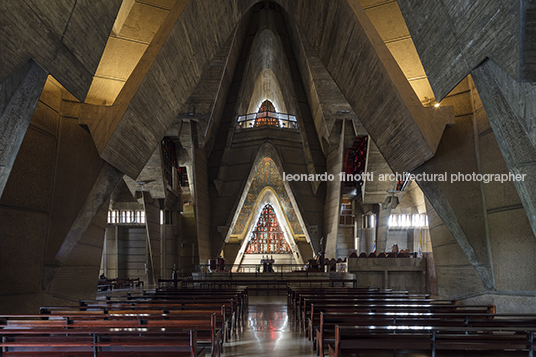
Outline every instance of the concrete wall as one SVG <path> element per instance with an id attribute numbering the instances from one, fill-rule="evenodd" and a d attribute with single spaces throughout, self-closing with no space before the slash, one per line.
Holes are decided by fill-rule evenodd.
<path id="1" fill-rule="evenodd" d="M 367 286 L 379 288 L 389 288 L 400 291 L 409 291 L 413 293 L 427 293 L 427 273 L 426 260 L 422 258 L 348 258 L 348 272 L 356 275 L 357 286 Z"/>
<path id="2" fill-rule="evenodd" d="M 118 277 L 118 262 L 117 245 L 118 243 L 117 238 L 119 226 L 113 226 L 107 225 L 105 231 L 105 237 L 102 255 L 101 266 L 99 276 L 102 274 L 111 279 Z"/>
<path id="3" fill-rule="evenodd" d="M 51 79 L 46 84 L 23 142 L 0 202 L 2 212 L 0 216 L 2 241 L 1 258 L 3 272 L 1 306 L 5 312 L 37 312 L 38 306 L 51 301 L 50 295 L 58 304 L 63 299 L 90 298 L 94 296 L 100 263 L 106 218 L 106 199 L 122 176 L 119 172 L 111 168 L 99 157 L 89 134 L 77 125 L 78 102 Z M 96 198 L 96 192 L 102 192 Z"/>
<path id="4" fill-rule="evenodd" d="M 174 270 L 180 271 L 179 251 L 182 238 L 182 227 L 181 212 L 176 211 L 172 211 L 172 220 L 171 224 L 165 224 L 160 226 L 161 242 L 161 278 L 171 278 Z"/>
<path id="5" fill-rule="evenodd" d="M 513 312 L 514 305 L 507 303 L 508 297 L 524 300 L 526 305 L 533 306 L 535 299 L 533 295 L 535 269 L 532 258 L 535 253 L 536 244 L 529 220 L 523 210 L 523 206 L 512 182 L 464 182 L 439 184 L 440 192 L 426 184 L 419 183 L 428 199 L 427 208 L 430 221 L 430 230 L 438 281 L 439 294 L 446 297 L 467 298 L 471 301 L 493 301 L 499 304 L 498 309 L 503 308 Z M 472 82 L 468 80 L 460 85 L 466 88 L 443 101 L 456 106 L 460 114 L 457 118 L 457 125 L 446 132 L 438 150 L 438 155 L 422 168 L 428 172 L 433 172 L 433 165 L 441 162 L 439 171 L 446 171 L 450 174 L 460 172 L 490 174 L 500 174 L 509 173 L 481 102 Z M 455 105 L 464 95 L 470 99 L 470 107 Z M 522 274 L 518 272 L 520 261 L 525 268 Z M 451 207 L 452 213 L 445 212 L 445 207 Z M 463 152 L 457 151 L 464 146 Z M 464 197 L 471 197 L 470 202 Z"/>
<path id="6" fill-rule="evenodd" d="M 339 225 L 338 229 L 337 246 L 337 254 L 334 258 L 341 258 L 343 259 L 347 257 L 352 253 L 356 251 L 355 247 L 354 230 L 354 226 L 343 226 Z"/>
<path id="7" fill-rule="evenodd" d="M 149 270 L 151 265 L 147 263 L 147 247 L 146 228 L 143 226 L 139 227 L 119 226 L 117 228 L 118 235 L 117 239 L 118 278 L 139 278 L 145 281 L 148 281 L 145 271 L 146 263 Z"/>

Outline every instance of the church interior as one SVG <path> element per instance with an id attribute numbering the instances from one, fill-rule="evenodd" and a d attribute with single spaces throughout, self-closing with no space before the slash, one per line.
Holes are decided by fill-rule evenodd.
<path id="1" fill-rule="evenodd" d="M 490 351 L 468 340 L 457 345 L 466 354 L 444 354 L 449 356 L 488 355 L 535 355 L 536 315 L 536 6 L 532 1 L 450 0 L 4 0 L 1 5 L 0 82 L 0 332 L 3 337 L 0 355 L 89 355 L 127 355 L 128 335 L 101 337 L 83 346 L 62 336 L 64 346 L 77 344 L 73 354 L 39 345 L 30 353 L 21 346 L 30 340 L 13 332 L 17 316 L 65 311 L 67 320 L 104 334 L 103 329 L 121 329 L 81 310 L 108 314 L 113 306 L 101 303 L 144 298 L 145 308 L 160 298 L 170 302 L 210 299 L 222 306 L 214 319 L 206 353 L 212 356 L 293 355 L 435 356 L 455 345 L 447 336 L 460 313 L 465 313 L 464 336 L 481 337 L 482 327 L 496 339 L 484 340 Z M 416 331 L 413 346 L 386 328 L 372 345 L 361 319 L 366 299 L 374 299 L 376 306 L 409 298 L 421 306 L 400 313 L 421 313 L 425 303 L 433 317 L 433 340 Z M 204 355 L 191 340 L 205 340 L 202 322 L 185 337 L 151 313 L 145 312 L 149 327 L 168 329 L 185 356 Z M 164 337 L 148 333 L 140 355 L 177 355 Z M 348 310 L 325 310 L 317 333 L 313 305 L 349 303 Z M 476 314 L 503 324 L 466 324 Z M 357 320 L 334 320 L 349 310 Z M 355 354 L 358 348 L 374 350 L 374 354 Z M 28 316 L 24 329 L 36 332 Z M 379 306 L 374 314 L 393 314 Z M 407 321 L 422 330 L 422 320 Z"/>

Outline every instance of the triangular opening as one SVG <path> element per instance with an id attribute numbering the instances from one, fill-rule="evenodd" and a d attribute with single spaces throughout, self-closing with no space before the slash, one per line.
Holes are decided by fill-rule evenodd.
<path id="1" fill-rule="evenodd" d="M 254 265 L 259 265 L 263 258 L 273 259 L 276 265 L 283 264 L 303 264 L 303 260 L 296 241 L 296 236 L 294 233 L 282 202 L 277 192 L 271 187 L 265 187 L 258 195 L 249 214 L 248 223 L 245 229 L 241 247 L 235 259 L 233 267 L 237 272 L 239 268 L 253 268 Z M 271 232 L 280 234 L 270 234 Z"/>

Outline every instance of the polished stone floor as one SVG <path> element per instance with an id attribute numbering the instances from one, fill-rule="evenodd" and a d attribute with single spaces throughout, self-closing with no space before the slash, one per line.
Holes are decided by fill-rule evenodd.
<path id="1" fill-rule="evenodd" d="M 316 354 L 311 348 L 310 342 L 302 334 L 292 331 L 287 313 L 286 296 L 249 296 L 249 308 L 246 320 L 239 336 L 235 336 L 228 344 L 226 342 L 222 355 L 226 357 L 251 356 L 282 356 L 303 357 L 316 356 Z"/>

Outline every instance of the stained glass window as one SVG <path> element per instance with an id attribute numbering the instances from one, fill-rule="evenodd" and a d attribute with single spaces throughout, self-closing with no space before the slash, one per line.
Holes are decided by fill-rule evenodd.
<path id="1" fill-rule="evenodd" d="M 284 237 L 284 234 L 279 225 L 273 207 L 268 203 L 263 209 L 254 229 L 250 240 L 246 249 L 246 254 L 274 254 L 283 253 L 281 254 L 291 253 L 290 248 Z"/>
<path id="2" fill-rule="evenodd" d="M 265 112 L 269 111 L 272 112 L 276 112 L 275 107 L 271 101 L 267 100 L 264 100 L 259 109 L 259 112 Z"/>
<path id="3" fill-rule="evenodd" d="M 356 177 L 356 175 L 361 175 L 364 171 L 366 163 L 367 147 L 368 136 L 357 136 L 352 147 L 346 152 L 346 156 L 344 160 L 344 170 L 346 174 L 351 176 Z M 349 186 L 358 188 L 358 193 L 361 192 L 361 188 L 363 184 L 362 180 L 357 181 L 345 180 L 345 186 Z"/>
<path id="4" fill-rule="evenodd" d="M 279 126 L 279 120 L 275 111 L 275 108 L 271 101 L 265 100 L 261 105 L 259 109 L 257 117 L 255 121 L 255 127 L 264 125 Z"/>

